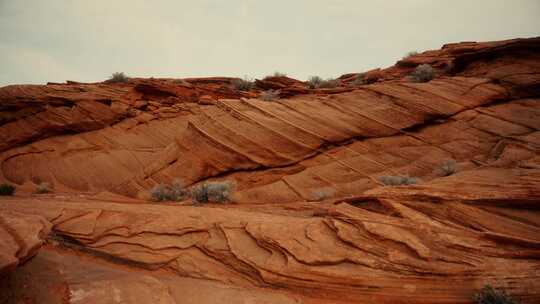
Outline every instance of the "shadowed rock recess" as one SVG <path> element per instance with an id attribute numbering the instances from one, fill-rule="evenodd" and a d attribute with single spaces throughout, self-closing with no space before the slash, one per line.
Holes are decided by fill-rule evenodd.
<path id="1" fill-rule="evenodd" d="M 365 72 L 363 85 L 356 82 L 357 74 L 343 75 L 337 88 L 310 89 L 306 83 L 282 76 L 259 79 L 251 91 L 235 91 L 232 78 L 154 79 L 133 78 L 121 83 L 76 83 L 0 87 L 0 182 L 17 186 L 16 196 L 0 198 L 0 272 L 6 272 L 0 283 L 5 292 L 0 303 L 18 303 L 18 299 L 38 299 L 40 303 L 464 303 L 473 303 L 474 294 L 487 284 L 501 288 L 523 304 L 540 302 L 540 37 L 483 43 L 456 43 L 405 58 L 392 67 Z M 150 188 L 179 179 L 188 187 L 210 181 L 235 181 L 231 203 L 198 205 L 190 201 L 158 203 L 147 200 Z M 427 83 L 412 83 L 408 76 L 419 64 L 431 64 L 437 76 Z M 417 185 L 386 186 L 379 179 L 384 176 L 408 176 L 417 178 Z M 54 193 L 41 195 L 31 194 L 42 181 L 54 186 Z M 281 98 L 268 102 L 258 98 L 267 89 L 278 90 Z M 34 255 L 51 228 L 48 242 L 33 259 L 13 271 L 14 266 Z M 443 163 L 452 162 L 451 172 L 440 170 Z"/>

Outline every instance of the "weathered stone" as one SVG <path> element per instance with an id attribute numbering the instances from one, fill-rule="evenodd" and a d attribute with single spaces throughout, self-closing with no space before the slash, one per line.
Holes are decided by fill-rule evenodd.
<path id="1" fill-rule="evenodd" d="M 37 215 L 30 215 L 9 210 L 3 210 L 0 213 L 0 275 L 4 275 L 8 272 L 13 270 L 18 265 L 24 262 L 34 256 L 43 243 L 50 231 L 51 225 L 44 217 Z"/>
<path id="2" fill-rule="evenodd" d="M 303 82 L 284 77 L 271 77 L 256 82 L 258 87 L 246 93 L 233 88 L 231 78 L 219 77 L 196 79 L 134 79 L 122 84 L 53 84 L 45 86 L 11 86 L 0 88 L 0 181 L 18 185 L 17 196 L 0 201 L 0 219 L 13 214 L 24 223 L 28 217 L 50 220 L 58 244 L 70 247 L 72 256 L 64 252 L 48 261 L 74 276 L 62 279 L 74 303 L 118 302 L 118 294 L 123 302 L 214 303 L 218 298 L 195 296 L 180 301 L 171 282 L 195 280 L 208 291 L 218 285 L 236 302 L 244 298 L 265 303 L 470 303 L 474 294 L 487 283 L 502 288 L 525 304 L 540 302 L 540 212 L 540 90 L 539 38 L 483 43 L 464 42 L 410 56 L 395 66 L 367 73 L 367 84 L 351 85 L 358 73 L 342 75 L 340 88 L 308 90 Z M 182 202 L 158 204 L 134 198 L 150 198 L 149 190 L 160 183 L 170 183 L 179 178 L 187 187 L 215 180 L 235 181 L 230 204 L 197 206 L 188 198 Z M 34 237 L 22 245 L 8 229 L 1 230 L 3 243 L 1 267 L 10 268 L 34 253 L 41 241 Z M 411 83 L 406 76 L 419 64 L 431 64 L 438 74 L 427 83 Z M 46 196 L 30 195 L 40 181 L 51 182 L 57 192 Z M 273 102 L 259 101 L 260 89 L 280 89 L 280 99 Z M 104 258 L 121 265 L 122 274 L 95 266 Z M 30 236 L 43 235 L 48 224 L 23 225 Z M 76 264 L 86 258 L 91 261 L 84 267 L 66 269 L 61 257 Z M 383 183 L 388 180 L 416 180 L 414 185 L 390 186 Z M 100 272 L 100 280 L 90 281 L 86 277 Z"/>

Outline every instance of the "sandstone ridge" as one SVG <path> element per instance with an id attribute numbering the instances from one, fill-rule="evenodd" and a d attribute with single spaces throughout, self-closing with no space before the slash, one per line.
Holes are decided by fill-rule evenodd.
<path id="1" fill-rule="evenodd" d="M 121 83 L 76 83 L 0 87 L 0 181 L 18 186 L 14 197 L 0 199 L 1 218 L 15 214 L 38 220 L 36 227 L 43 238 L 50 224 L 53 232 L 49 243 L 33 260 L 20 267 L 9 281 L 17 297 L 33 297 L 32 290 L 18 292 L 24 274 L 41 278 L 51 271 L 62 274 L 51 280 L 46 303 L 59 303 L 55 299 L 76 303 L 114 303 L 120 299 L 126 303 L 217 303 L 225 298 L 236 304 L 247 300 L 276 303 L 472 303 L 473 295 L 487 283 L 502 288 L 525 304 L 540 301 L 540 37 L 483 43 L 468 42 L 445 45 L 442 49 L 420 53 L 398 61 L 393 67 L 363 73 L 364 83 L 357 84 L 358 73 L 342 75 L 338 87 L 311 89 L 306 83 L 283 76 L 255 80 L 255 88 L 246 92 L 234 89 L 232 78 L 151 79 L 133 78 Z M 160 183 L 168 183 L 180 178 L 188 187 L 216 179 L 236 182 L 231 204 L 194 205 L 189 199 L 175 203 L 148 202 L 148 190 Z M 431 64 L 438 76 L 426 83 L 411 82 L 408 76 L 419 64 Z M 40 241 L 33 240 L 24 254 L 11 254 L 1 266 L 8 269 L 35 253 Z M 386 186 L 380 179 L 385 176 L 410 176 L 419 180 L 416 185 Z M 32 193 L 42 181 L 54 185 L 54 193 L 39 196 Z M 280 90 L 280 99 L 266 102 L 259 97 L 267 89 Z M 441 171 L 442 164 L 451 162 L 452 172 Z M 144 287 L 131 290 L 128 286 L 146 286 L 155 293 L 146 293 Z"/>

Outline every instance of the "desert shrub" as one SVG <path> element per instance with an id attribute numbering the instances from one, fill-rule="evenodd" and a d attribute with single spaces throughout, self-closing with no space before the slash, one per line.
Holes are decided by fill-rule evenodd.
<path id="1" fill-rule="evenodd" d="M 268 101 L 272 101 L 278 99 L 279 99 L 280 90 L 274 90 L 270 89 L 261 93 L 260 98 L 261 100 Z"/>
<path id="2" fill-rule="evenodd" d="M 272 74 L 273 75 L 268 75 L 264 77 L 265 80 L 273 77 L 286 77 L 287 75 L 286 73 L 282 73 L 282 72 L 277 71 Z"/>
<path id="3" fill-rule="evenodd" d="M 431 80 L 435 77 L 435 70 L 428 64 L 423 64 L 418 66 L 417 66 L 415 70 L 411 73 L 410 77 L 413 82 L 427 82 Z"/>
<path id="4" fill-rule="evenodd" d="M 340 84 L 340 80 L 336 79 L 329 78 L 329 79 L 324 80 L 319 86 L 321 88 L 334 88 L 339 86 Z"/>
<path id="5" fill-rule="evenodd" d="M 333 88 L 339 86 L 340 82 L 338 79 L 331 79 L 333 78 L 325 79 L 320 78 L 322 77 L 317 76 L 313 76 L 308 79 L 307 83 L 309 88 L 313 89 L 318 88 Z"/>
<path id="6" fill-rule="evenodd" d="M 385 185 L 391 186 L 408 185 L 417 184 L 419 180 L 418 179 L 414 177 L 404 176 L 382 176 L 378 179 Z"/>
<path id="7" fill-rule="evenodd" d="M 224 203 L 230 201 L 230 197 L 232 193 L 233 189 L 233 185 L 229 180 L 224 182 L 210 182 L 197 185 L 193 187 L 191 192 L 193 200 L 198 203 L 216 202 L 220 203 Z"/>
<path id="8" fill-rule="evenodd" d="M 336 191 L 334 188 L 328 187 L 322 187 L 324 188 L 317 189 L 312 192 L 312 196 L 315 201 L 321 201 L 335 196 Z"/>
<path id="9" fill-rule="evenodd" d="M 323 81 L 324 81 L 321 77 L 317 76 L 311 76 L 307 81 L 308 87 L 312 89 L 317 88 L 318 88 Z"/>
<path id="10" fill-rule="evenodd" d="M 246 77 L 242 79 L 239 78 L 235 79 L 233 79 L 232 82 L 231 82 L 235 89 L 242 91 L 247 91 L 251 90 L 254 86 L 254 82 L 250 79 Z"/>
<path id="11" fill-rule="evenodd" d="M 457 164 L 455 160 L 452 159 L 444 161 L 436 170 L 436 172 L 438 175 L 445 176 L 449 176 L 453 174 L 457 171 L 456 164 Z"/>
<path id="12" fill-rule="evenodd" d="M 513 299 L 509 296 L 502 290 L 496 289 L 489 285 L 485 285 L 480 291 L 480 292 L 475 295 L 475 302 L 478 304 L 517 304 L 520 303 Z"/>
<path id="13" fill-rule="evenodd" d="M 308 86 L 310 89 L 314 89 L 318 88 L 320 84 L 324 81 L 321 77 L 317 76 L 311 76 L 306 82 Z"/>
<path id="14" fill-rule="evenodd" d="M 37 184 L 35 193 L 36 192 L 37 194 L 41 194 L 48 193 L 52 192 L 52 188 L 50 184 L 46 182 L 42 182 L 38 184 Z"/>
<path id="15" fill-rule="evenodd" d="M 176 180 L 171 184 L 164 184 L 162 183 L 155 186 L 151 189 L 150 193 L 152 200 L 157 201 L 180 201 L 188 196 L 188 193 L 183 184 L 180 180 Z"/>
<path id="16" fill-rule="evenodd" d="M 409 52 L 403 57 L 404 59 L 418 54 L 418 52 L 416 51 L 411 51 Z"/>
<path id="17" fill-rule="evenodd" d="M 9 196 L 13 195 L 15 191 L 15 187 L 11 185 L 7 184 L 0 184 L 0 195 L 5 196 Z"/>
<path id="18" fill-rule="evenodd" d="M 160 201 L 167 200 L 168 194 L 168 190 L 167 185 L 162 183 L 155 186 L 150 190 L 150 195 L 153 201 Z"/>
<path id="19" fill-rule="evenodd" d="M 359 73 L 361 74 L 357 74 L 353 82 L 351 83 L 355 86 L 362 85 L 366 84 L 365 75 L 365 73 Z"/>
<path id="20" fill-rule="evenodd" d="M 108 81 L 111 82 L 115 83 L 126 82 L 129 80 L 129 76 L 128 78 L 123 72 L 117 72 L 113 73 L 111 77 L 110 77 Z"/>

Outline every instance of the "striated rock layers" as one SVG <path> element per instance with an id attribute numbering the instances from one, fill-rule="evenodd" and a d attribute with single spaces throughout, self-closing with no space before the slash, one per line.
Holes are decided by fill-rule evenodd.
<path id="1" fill-rule="evenodd" d="M 49 233 L 52 225 L 41 216 L 26 214 L 3 209 L 0 215 L 0 277 L 11 271 L 18 265 L 33 257 L 41 246 Z"/>
<path id="2" fill-rule="evenodd" d="M 273 77 L 255 82 L 258 88 L 246 93 L 235 90 L 229 78 L 174 79 L 131 79 L 125 83 L 73 84 L 0 87 L 0 181 L 18 185 L 18 197 L 1 200 L 0 214 L 11 212 L 43 217 L 52 223 L 55 240 L 83 255 L 128 265 L 133 273 L 141 272 L 140 283 L 148 279 L 165 291 L 163 281 L 146 277 L 146 271 L 211 282 L 239 290 L 266 290 L 264 303 L 471 303 L 474 293 L 487 284 L 500 287 L 525 303 L 540 303 L 540 38 L 484 43 L 458 43 L 403 59 L 395 67 L 366 73 L 366 84 L 353 84 L 356 74 L 342 75 L 340 87 L 329 89 L 309 89 L 305 83 L 284 77 Z M 231 204 L 195 206 L 189 202 L 159 204 L 122 197 L 143 198 L 152 186 L 179 178 L 188 186 L 210 180 L 235 180 L 236 187 Z M 419 64 L 433 64 L 438 77 L 426 83 L 412 83 L 406 76 Z M 391 187 L 381 184 L 380 176 L 411 176 L 421 181 L 415 185 Z M 26 195 L 41 181 L 54 185 L 56 194 L 40 197 Z M 269 102 L 258 99 L 261 90 L 280 89 L 282 99 Z M 169 293 L 163 303 L 182 303 Z M 444 162 L 452 163 L 452 170 L 441 170 Z M 216 303 L 214 297 L 201 303 Z M 287 294 L 286 299 L 272 293 Z"/>
<path id="3" fill-rule="evenodd" d="M 35 203 L 6 202 L 0 208 L 45 216 L 55 224 L 55 232 L 71 244 L 97 254 L 112 257 L 146 269 L 167 269 L 184 277 L 200 278 L 245 287 L 285 288 L 291 292 L 332 302 L 433 303 L 469 303 L 474 292 L 486 284 L 501 286 L 526 303 L 536 303 L 540 298 L 540 229 L 539 224 L 540 214 L 535 206 L 540 199 L 540 169 L 511 170 L 499 169 L 482 169 L 460 173 L 451 177 L 411 187 L 399 187 L 389 190 L 378 188 L 367 192 L 365 197 L 350 198 L 347 203 L 311 205 L 303 204 L 287 212 L 248 210 L 186 206 L 144 205 L 74 201 L 62 203 L 50 199 Z"/>

